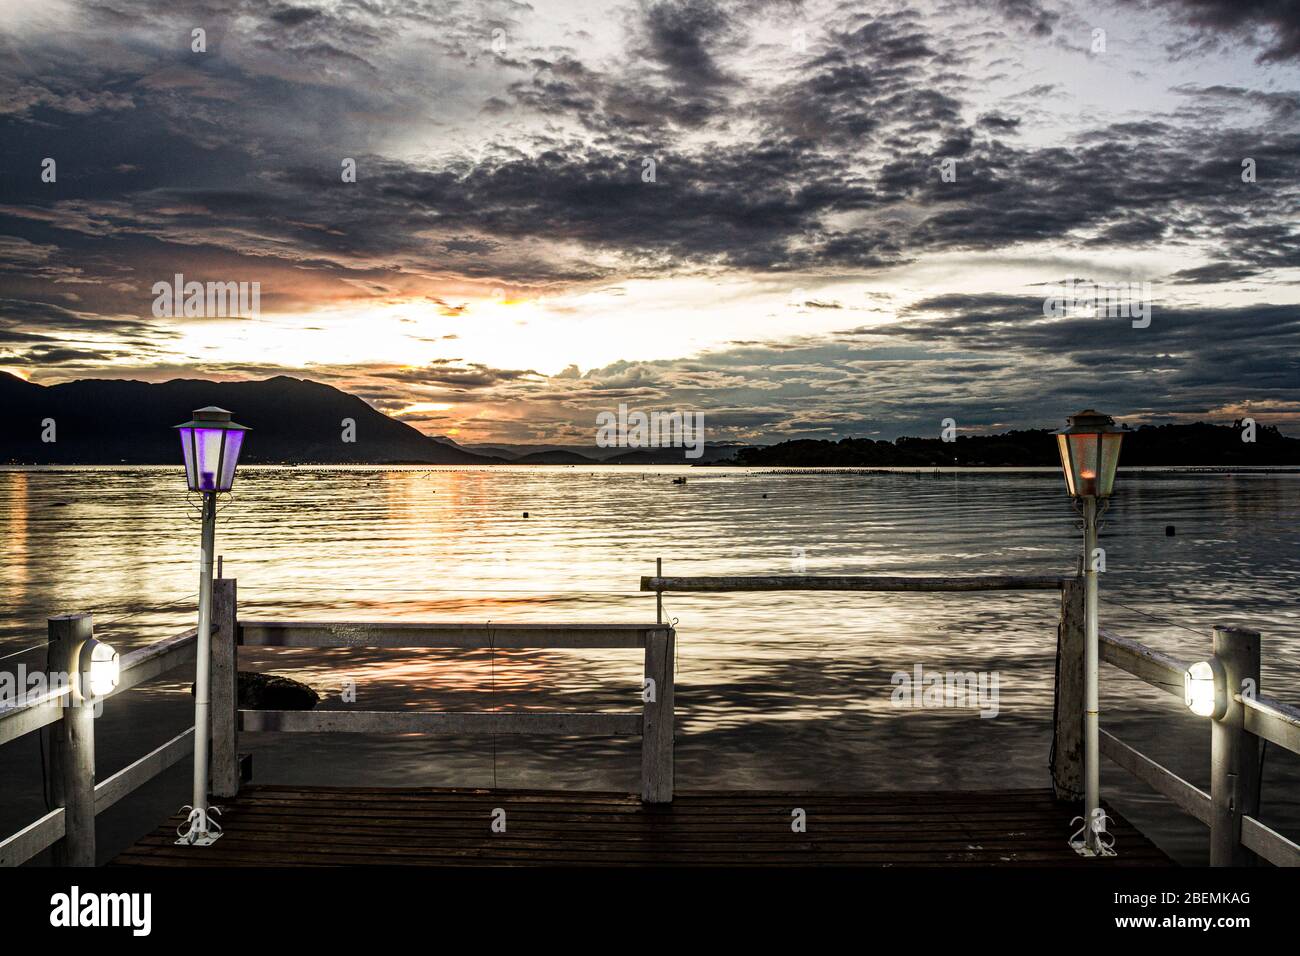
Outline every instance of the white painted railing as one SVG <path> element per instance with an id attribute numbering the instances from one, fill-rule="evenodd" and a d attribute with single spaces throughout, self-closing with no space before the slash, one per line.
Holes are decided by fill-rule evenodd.
<path id="1" fill-rule="evenodd" d="M 101 782 L 94 782 L 94 714 L 104 701 L 177 667 L 194 665 L 197 633 L 194 629 L 121 656 L 119 684 L 110 692 L 90 700 L 77 700 L 67 684 L 31 693 L 0 707 L 0 745 L 52 725 L 50 775 L 56 808 L 0 842 L 0 866 L 18 866 L 54 845 L 56 864 L 93 867 L 95 860 L 95 816 L 193 752 L 194 732 L 193 726 Z M 90 614 L 49 619 L 48 628 L 50 673 L 65 676 L 71 672 L 65 658 L 94 632 Z"/>

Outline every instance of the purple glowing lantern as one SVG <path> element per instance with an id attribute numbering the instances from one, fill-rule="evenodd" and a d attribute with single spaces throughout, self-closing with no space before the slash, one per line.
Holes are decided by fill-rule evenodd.
<path id="1" fill-rule="evenodd" d="M 210 493 L 230 491 L 232 486 L 244 435 L 249 429 L 232 421 L 230 412 L 213 405 L 193 412 L 193 420 L 177 427 L 181 438 L 188 487 L 192 491 Z"/>

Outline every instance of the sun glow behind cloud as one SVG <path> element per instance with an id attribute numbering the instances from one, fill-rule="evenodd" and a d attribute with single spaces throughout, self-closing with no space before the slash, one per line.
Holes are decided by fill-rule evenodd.
<path id="1" fill-rule="evenodd" d="M 553 376 L 574 365 L 586 370 L 621 361 L 656 361 L 695 355 L 744 343 L 815 339 L 848 329 L 887 324 L 920 299 L 953 294 L 1034 293 L 1046 284 L 1072 276 L 1113 282 L 1192 267 L 1204 261 L 1194 248 L 1081 248 L 1064 244 L 1041 243 L 989 252 L 936 253 L 916 262 L 867 274 L 832 277 L 789 273 L 717 275 L 628 280 L 621 283 L 531 296 L 513 292 L 433 301 L 427 296 L 374 305 L 365 299 L 309 311 L 264 314 L 257 319 L 177 321 L 177 360 L 240 364 L 255 354 L 260 362 L 294 367 L 375 364 L 418 368 L 437 361 L 462 361 Z M 1225 286 L 1213 294 L 1214 304 L 1239 305 L 1246 297 Z"/>
<path id="2" fill-rule="evenodd" d="M 340 305 L 307 312 L 265 313 L 256 319 L 176 320 L 178 359 L 239 364 L 255 354 L 259 362 L 297 367 L 312 365 L 396 364 L 412 367 L 452 358 L 502 368 L 521 368 L 552 376 L 572 365 L 590 369 L 618 361 L 667 359 L 725 346 L 733 341 L 828 333 L 845 324 L 844 307 L 808 309 L 803 303 L 843 289 L 855 297 L 847 309 L 870 308 L 865 284 L 778 277 L 733 276 L 630 281 L 620 285 L 535 298 L 492 297 L 455 301 L 453 310 L 423 298 L 380 305 Z"/>

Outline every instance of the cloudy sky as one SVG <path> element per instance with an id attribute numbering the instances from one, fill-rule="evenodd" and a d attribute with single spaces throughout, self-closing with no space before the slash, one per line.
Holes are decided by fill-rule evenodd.
<path id="1" fill-rule="evenodd" d="M 710 440 L 936 434 L 944 417 L 971 431 L 1058 425 L 1065 414 L 1092 403 L 1128 421 L 1228 420 L 1246 413 L 1300 435 L 1300 7 L 1294 0 L 771 2 L 767 0 L 555 0 L 275 2 L 271 0 L 0 0 L 0 368 L 46 384 L 77 378 L 259 378 L 286 372 L 343 387 L 429 432 L 468 441 L 593 441 L 596 413 L 626 403 L 633 408 L 703 410 Z M 153 285 L 181 273 L 187 280 L 260 282 L 260 315 L 155 317 Z M 1067 280 L 1150 283 L 1150 323 L 1074 310 L 1045 317 L 1043 300 Z"/>

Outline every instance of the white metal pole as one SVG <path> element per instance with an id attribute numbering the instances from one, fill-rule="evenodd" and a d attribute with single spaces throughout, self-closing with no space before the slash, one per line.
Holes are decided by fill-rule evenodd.
<path id="1" fill-rule="evenodd" d="M 210 831 L 207 806 L 210 738 L 209 734 L 212 588 L 216 508 L 216 492 L 205 492 L 203 501 L 199 609 L 196 655 L 195 710 L 192 824 L 188 842 L 204 845 L 219 836 Z"/>
<path id="2" fill-rule="evenodd" d="M 1099 836 L 1093 829 L 1096 811 L 1099 807 L 1099 704 L 1098 679 L 1099 657 L 1098 613 L 1098 582 L 1096 564 L 1097 532 L 1097 499 L 1091 496 L 1084 498 L 1085 561 L 1085 715 L 1084 719 L 1085 845 L 1088 851 L 1099 853 Z"/>

